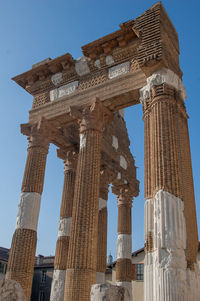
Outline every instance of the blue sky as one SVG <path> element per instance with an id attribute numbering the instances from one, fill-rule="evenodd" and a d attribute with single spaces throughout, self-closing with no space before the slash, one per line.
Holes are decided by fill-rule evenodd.
<path id="1" fill-rule="evenodd" d="M 81 56 L 81 46 L 112 32 L 118 29 L 119 24 L 130 19 L 135 19 L 152 5 L 156 1 L 144 0 L 103 0 L 99 1 L 91 0 L 77 0 L 71 1 L 65 0 L 30 0 L 6 1 L 0 0 L 0 35 L 1 39 L 0 48 L 0 100 L 1 104 L 0 117 L 0 138 L 1 143 L 0 152 L 0 191 L 1 195 L 0 202 L 1 206 L 0 229 L 0 246 L 10 247 L 13 232 L 14 232 L 17 209 L 26 157 L 27 139 L 20 134 L 20 123 L 28 122 L 28 112 L 32 104 L 32 96 L 11 81 L 12 77 L 30 69 L 33 64 L 49 57 L 54 58 L 68 52 L 76 59 Z M 200 232 L 200 190 L 199 186 L 200 172 L 200 162 L 199 158 L 200 148 L 200 123 L 199 119 L 200 103 L 199 97 L 200 75 L 200 65 L 199 61 L 200 45 L 199 35 L 200 25 L 200 2 L 196 0 L 187 1 L 183 0 L 167 0 L 162 2 L 178 33 L 180 41 L 180 60 L 181 68 L 184 74 L 183 79 L 188 97 L 186 101 L 187 111 L 190 117 L 189 122 L 190 137 L 196 200 L 198 224 Z M 37 254 L 54 254 L 57 235 L 57 225 L 59 218 L 59 213 L 63 181 L 63 162 L 56 157 L 55 147 L 51 146 L 48 157 L 44 189 L 39 221 Z M 133 201 L 133 251 L 144 245 L 143 237 L 144 177 L 144 158 L 142 106 L 138 105 L 125 110 L 125 117 L 131 142 L 131 150 L 135 158 L 138 178 L 140 182 L 140 195 Z M 108 246 L 108 253 L 110 249 L 115 258 L 116 255 L 117 221 L 117 198 L 110 193 L 108 204 L 109 213 Z"/>

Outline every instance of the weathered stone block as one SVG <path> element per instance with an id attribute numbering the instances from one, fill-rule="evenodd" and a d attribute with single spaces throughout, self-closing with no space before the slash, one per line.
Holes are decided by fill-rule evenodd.
<path id="1" fill-rule="evenodd" d="M 0 280 L 0 301 L 27 301 L 26 296 L 25 298 L 24 292 L 20 284 L 17 282 L 13 280 Z"/>
<path id="2" fill-rule="evenodd" d="M 130 300 L 130 296 L 128 291 L 125 287 L 112 285 L 110 284 L 94 284 L 91 289 L 91 301 L 128 301 Z"/>

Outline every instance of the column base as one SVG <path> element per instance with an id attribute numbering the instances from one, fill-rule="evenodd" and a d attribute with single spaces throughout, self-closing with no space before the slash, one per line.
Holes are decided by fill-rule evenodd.
<path id="1" fill-rule="evenodd" d="M 159 190 L 153 199 L 151 210 L 149 215 L 152 221 L 150 223 L 150 219 L 146 213 L 146 233 L 153 230 L 152 248 L 151 247 L 145 256 L 144 281 L 144 301 L 195 301 L 199 299 L 200 291 L 200 284 L 198 288 L 198 283 L 200 283 L 200 273 L 199 268 L 196 264 L 193 271 L 187 268 L 186 251 L 186 242 L 187 238 L 186 231 L 186 226 L 184 212 L 184 202 L 179 198 L 170 193 L 163 190 Z M 151 249 L 155 251 L 150 252 Z"/>
<path id="2" fill-rule="evenodd" d="M 146 254 L 145 260 L 144 281 L 144 301 L 195 301 L 199 300 L 200 292 L 200 270 L 197 264 L 194 265 L 194 270 L 190 270 L 190 269 L 186 267 L 186 262 L 185 258 L 184 251 L 180 252 L 179 256 L 170 259 L 170 255 L 166 258 L 166 250 L 160 250 L 159 255 L 157 251 L 150 254 L 151 253 Z M 164 258 L 161 264 L 158 264 L 158 258 Z M 178 262 L 178 267 L 174 264 Z"/>
<path id="3" fill-rule="evenodd" d="M 54 270 L 53 277 L 53 279 L 51 287 L 51 292 L 50 301 L 63 301 L 64 299 L 64 294 L 65 282 L 66 270 Z"/>
<path id="4" fill-rule="evenodd" d="M 86 301 L 90 300 L 90 295 L 91 287 L 96 281 L 96 271 L 91 270 L 87 269 L 67 269 L 66 272 L 65 296 L 64 300 L 67 301 Z"/>

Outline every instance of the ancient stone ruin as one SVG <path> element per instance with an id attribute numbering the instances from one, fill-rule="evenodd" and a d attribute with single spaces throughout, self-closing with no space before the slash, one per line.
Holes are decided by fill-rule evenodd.
<path id="1" fill-rule="evenodd" d="M 52 60 L 48 59 L 33 66 L 30 70 L 12 79 L 33 96 L 33 106 L 29 113 L 28 123 L 21 125 L 21 132 L 28 137 L 28 152 L 15 231 L 13 237 L 6 279 L 16 280 L 22 287 L 28 301 L 30 300 L 37 236 L 37 226 L 44 179 L 46 159 L 50 142 L 58 147 L 57 155 L 64 161 L 64 182 L 56 249 L 54 272 L 51 295 L 51 301 L 84 301 L 93 300 L 100 300 L 101 294 L 108 300 L 132 300 L 132 290 L 131 281 L 134 273 L 131 261 L 131 207 L 133 198 L 139 194 L 139 183 L 136 177 L 135 163 L 129 149 L 129 141 L 122 109 L 141 103 L 143 107 L 143 115 L 145 134 L 145 250 L 145 301 L 178 301 L 199 300 L 200 292 L 200 274 L 196 263 L 198 239 L 190 148 L 186 110 L 184 102 L 186 95 L 182 80 L 182 74 L 179 64 L 179 43 L 176 31 L 160 1 L 136 19 L 121 24 L 118 30 L 82 47 L 83 57 L 76 60 L 68 53 Z M 118 199 L 118 238 L 117 245 L 116 286 L 105 285 L 107 230 L 107 200 L 109 183 Z"/>

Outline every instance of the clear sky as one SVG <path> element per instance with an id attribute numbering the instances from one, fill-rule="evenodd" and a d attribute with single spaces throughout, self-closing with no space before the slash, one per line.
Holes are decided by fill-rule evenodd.
<path id="1" fill-rule="evenodd" d="M 32 96 L 11 81 L 12 77 L 30 69 L 33 64 L 49 57 L 54 58 L 68 52 L 76 59 L 81 56 L 81 46 L 112 32 L 118 29 L 118 24 L 137 17 L 156 2 L 149 0 L 103 0 L 99 1 L 93 0 L 9 0 L 5 1 L 0 0 L 0 100 L 1 104 L 0 117 L 0 139 L 1 143 L 0 152 L 0 206 L 1 210 L 0 221 L 0 246 L 10 248 L 11 241 L 15 226 L 17 209 L 25 163 L 27 143 L 26 137 L 20 134 L 20 124 L 28 122 L 28 112 L 31 108 L 32 102 Z M 189 125 L 197 211 L 198 225 L 200 229 L 200 191 L 199 187 L 200 171 L 200 120 L 199 116 L 200 106 L 199 92 L 200 80 L 200 64 L 199 60 L 200 50 L 200 2 L 196 0 L 167 0 L 162 2 L 178 33 L 180 41 L 180 58 L 181 68 L 184 74 L 183 79 L 188 96 L 186 103 L 189 116 Z M 37 254 L 54 255 L 57 234 L 57 229 L 63 181 L 63 162 L 56 157 L 55 147 L 51 146 L 48 157 L 44 189 L 39 220 Z M 142 105 L 138 105 L 125 110 L 125 118 L 131 142 L 131 150 L 135 158 L 138 178 L 140 182 L 140 195 L 134 199 L 132 212 L 133 216 L 133 251 L 143 246 L 144 242 L 143 238 L 144 178 L 144 155 L 142 109 Z M 110 193 L 108 204 L 109 213 L 108 246 L 108 253 L 110 249 L 115 258 L 116 255 L 117 221 L 117 198 Z"/>

